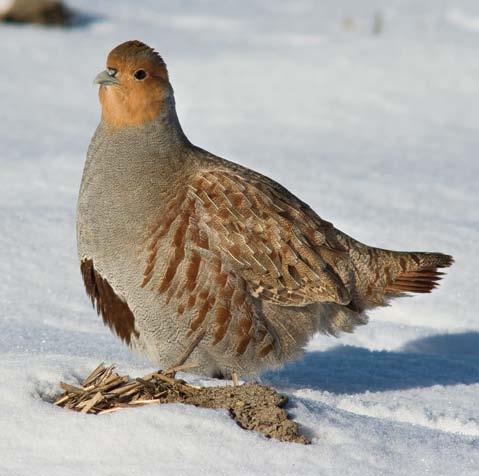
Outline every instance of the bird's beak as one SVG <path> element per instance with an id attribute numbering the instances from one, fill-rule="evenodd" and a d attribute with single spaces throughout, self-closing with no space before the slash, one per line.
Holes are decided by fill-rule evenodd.
<path id="1" fill-rule="evenodd" d="M 93 84 L 97 84 L 106 86 L 113 85 L 118 85 L 119 83 L 118 79 L 112 76 L 110 76 L 107 70 L 104 70 L 97 75 L 93 81 Z"/>

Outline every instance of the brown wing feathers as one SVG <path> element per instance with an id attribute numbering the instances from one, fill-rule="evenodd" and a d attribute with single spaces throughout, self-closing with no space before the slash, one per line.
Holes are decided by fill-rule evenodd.
<path id="1" fill-rule="evenodd" d="M 308 215 L 298 210 L 277 195 L 273 188 L 250 177 L 246 179 L 229 171 L 210 171 L 204 173 L 194 181 L 191 193 L 197 198 L 200 208 L 198 212 L 207 228 L 216 248 L 220 251 L 224 259 L 245 279 L 252 294 L 282 305 L 304 305 L 322 300 L 344 303 L 350 300 L 348 293 L 338 276 L 328 267 L 328 263 L 322 256 L 322 249 L 326 249 L 326 238 L 319 232 L 320 227 L 314 224 Z"/>

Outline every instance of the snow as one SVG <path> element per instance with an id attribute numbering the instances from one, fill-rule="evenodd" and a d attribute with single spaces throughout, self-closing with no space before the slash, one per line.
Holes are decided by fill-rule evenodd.
<path id="1" fill-rule="evenodd" d="M 0 27 L 2 50 L 0 156 L 0 310 L 0 429 L 0 472 L 1 476 L 38 475 L 278 474 L 325 475 L 479 475 L 479 288 L 477 244 L 479 240 L 478 148 L 479 38 L 479 7 L 474 0 L 295 1 L 191 2 L 69 0 L 69 4 L 86 15 L 84 24 L 72 30 L 6 25 Z M 457 261 L 435 293 L 394 302 L 393 306 L 372 312 L 369 325 L 338 339 L 320 336 L 313 339 L 303 360 L 261 378 L 291 396 L 290 411 L 314 442 L 309 446 L 279 443 L 240 429 L 224 412 L 175 405 L 136 409 L 98 417 L 71 413 L 47 403 L 58 392 L 57 381 L 76 382 L 100 362 L 116 362 L 120 370 L 137 376 L 152 371 L 149 363 L 129 352 L 101 323 L 85 297 L 76 260 L 74 218 L 76 197 L 86 149 L 98 119 L 99 107 L 92 79 L 103 68 L 107 51 L 126 39 L 140 39 L 156 47 L 168 63 L 183 127 L 192 141 L 208 150 L 256 169 L 280 181 L 344 231 L 369 244 L 391 248 L 439 251 L 453 254 Z M 373 20 L 378 14 L 383 20 L 382 34 L 372 35 Z M 188 380 L 209 385 L 217 382 L 185 375 Z"/>

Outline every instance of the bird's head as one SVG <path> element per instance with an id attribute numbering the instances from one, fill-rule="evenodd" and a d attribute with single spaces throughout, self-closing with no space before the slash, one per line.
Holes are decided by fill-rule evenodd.
<path id="1" fill-rule="evenodd" d="M 107 68 L 96 76 L 94 83 L 100 85 L 99 95 L 102 108 L 102 118 L 109 124 L 116 127 L 144 124 L 153 120 L 161 113 L 168 99 L 173 97 L 173 93 L 168 77 L 166 65 L 158 53 L 140 41 L 129 41 L 119 45 L 110 52 L 107 59 Z"/>

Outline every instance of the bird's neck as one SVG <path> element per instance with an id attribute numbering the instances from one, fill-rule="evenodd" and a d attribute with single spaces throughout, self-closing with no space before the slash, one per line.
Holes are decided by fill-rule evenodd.
<path id="1" fill-rule="evenodd" d="M 128 141 L 133 148 L 135 143 L 143 149 L 146 147 L 151 149 L 152 153 L 157 153 L 161 151 L 166 152 L 184 147 L 191 147 L 191 144 L 184 133 L 180 124 L 176 111 L 174 98 L 170 97 L 165 100 L 159 113 L 151 120 L 138 124 L 127 124 L 120 127 L 116 124 L 108 121 L 104 114 L 100 123 L 99 130 L 102 136 L 109 136 L 112 141 L 124 143 Z"/>

